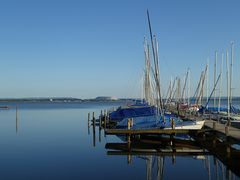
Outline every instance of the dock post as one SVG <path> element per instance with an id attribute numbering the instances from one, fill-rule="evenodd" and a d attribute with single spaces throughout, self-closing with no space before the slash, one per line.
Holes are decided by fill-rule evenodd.
<path id="1" fill-rule="evenodd" d="M 108 109 L 107 111 L 107 121 L 108 125 L 110 121 L 110 117 Z"/>
<path id="2" fill-rule="evenodd" d="M 129 133 L 127 136 L 128 149 L 130 152 L 131 142 L 131 136 Z M 131 128 L 131 121 L 133 121 L 129 118 L 127 122 L 127 129 L 130 130 Z"/>
<path id="3" fill-rule="evenodd" d="M 107 125 L 107 119 L 106 114 L 106 110 L 104 110 L 104 129 L 106 129 Z"/>
<path id="4" fill-rule="evenodd" d="M 213 125 L 213 130 L 216 130 L 216 122 L 214 120 Z"/>
<path id="5" fill-rule="evenodd" d="M 93 123 L 93 145 L 95 148 L 96 142 L 96 131 L 95 127 L 96 123 L 94 115 L 94 111 L 92 115 L 93 117 L 92 121 Z"/>
<path id="6" fill-rule="evenodd" d="M 101 134 L 102 136 L 100 125 L 99 127 L 99 142 L 101 142 Z"/>
<path id="7" fill-rule="evenodd" d="M 225 135 L 228 136 L 229 134 L 229 126 L 225 126 Z"/>
<path id="8" fill-rule="evenodd" d="M 132 127 L 133 125 L 133 118 L 129 118 L 127 123 L 127 127 L 129 131 Z"/>
<path id="9" fill-rule="evenodd" d="M 103 118 L 102 120 L 103 114 L 101 109 L 100 120 L 100 122 L 99 122 L 102 129 L 102 122 Z"/>
<path id="10" fill-rule="evenodd" d="M 90 113 L 88 113 L 88 127 L 90 127 Z"/>
<path id="11" fill-rule="evenodd" d="M 216 148 L 216 138 L 214 136 L 213 143 L 213 147 Z"/>
<path id="12" fill-rule="evenodd" d="M 172 129 L 175 129 L 175 123 L 172 117 L 171 120 L 171 125 Z"/>
<path id="13" fill-rule="evenodd" d="M 94 130 L 95 130 L 96 122 L 94 114 L 94 111 L 92 114 L 92 121 Z"/>
<path id="14" fill-rule="evenodd" d="M 102 127 L 102 118 L 100 114 L 99 119 L 99 129 L 103 128 Z"/>
<path id="15" fill-rule="evenodd" d="M 131 154 L 128 154 L 127 157 L 127 163 L 130 164 L 132 163 L 132 159 Z"/>
<path id="16" fill-rule="evenodd" d="M 16 135 L 18 132 L 18 109 L 16 105 Z"/>
<path id="17" fill-rule="evenodd" d="M 174 153 L 172 156 L 172 165 L 176 164 L 176 155 Z"/>
<path id="18" fill-rule="evenodd" d="M 229 145 L 227 145 L 226 150 L 227 154 L 227 158 L 230 158 L 231 156 L 231 149 Z"/>

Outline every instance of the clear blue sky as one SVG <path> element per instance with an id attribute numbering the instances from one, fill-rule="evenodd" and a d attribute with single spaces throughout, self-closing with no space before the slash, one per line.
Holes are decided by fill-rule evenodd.
<path id="1" fill-rule="evenodd" d="M 234 95 L 240 95 L 240 75 L 239 71 L 240 67 L 240 26 L 239 22 L 240 12 L 240 0 L 124 0 L 0 0 L 0 98 L 39 97 L 64 97 L 91 98 L 104 95 L 119 97 L 137 97 L 140 93 L 141 76 L 144 63 L 143 42 L 144 36 L 149 37 L 147 23 L 146 10 L 149 9 L 154 33 L 157 35 L 159 42 L 161 77 L 165 90 L 171 76 L 182 76 L 189 66 L 191 70 L 192 88 L 193 90 L 203 68 L 210 56 L 210 76 L 213 72 L 214 50 L 223 51 L 230 47 L 230 41 L 235 41 L 234 83 Z"/>

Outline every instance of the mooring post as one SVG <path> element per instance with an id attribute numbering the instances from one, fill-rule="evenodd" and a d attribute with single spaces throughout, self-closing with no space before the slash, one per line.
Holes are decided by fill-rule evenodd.
<path id="1" fill-rule="evenodd" d="M 99 127 L 99 142 L 101 142 L 101 134 L 102 136 L 100 125 Z"/>
<path id="2" fill-rule="evenodd" d="M 132 126 L 133 119 L 131 118 L 132 119 L 129 118 L 127 123 L 127 127 L 129 131 L 130 130 Z"/>
<path id="3" fill-rule="evenodd" d="M 130 154 L 128 154 L 127 157 L 127 163 L 130 164 L 132 163 L 132 158 Z"/>
<path id="4" fill-rule="evenodd" d="M 94 111 L 92 114 L 92 119 L 93 117 L 92 121 L 93 127 L 93 145 L 95 148 L 96 142 L 96 128 L 95 130 L 96 123 L 94 115 Z"/>
<path id="5" fill-rule="evenodd" d="M 102 117 L 103 117 L 102 111 L 101 109 L 100 119 L 99 117 L 100 123 L 99 121 L 100 124 L 101 129 L 102 127 L 102 119 L 103 121 Z"/>
<path id="6" fill-rule="evenodd" d="M 214 136 L 213 143 L 213 147 L 216 148 L 216 138 Z"/>
<path id="7" fill-rule="evenodd" d="M 96 133 L 94 127 L 93 128 L 93 147 L 97 146 L 96 145 Z"/>
<path id="8" fill-rule="evenodd" d="M 216 123 L 217 122 L 213 121 L 213 130 L 216 130 Z"/>
<path id="9" fill-rule="evenodd" d="M 171 118 L 171 125 L 172 129 L 175 129 L 175 123 L 173 118 Z"/>
<path id="10" fill-rule="evenodd" d="M 90 126 L 90 113 L 88 113 L 88 129 Z"/>
<path id="11" fill-rule="evenodd" d="M 231 156 L 231 147 L 228 145 L 227 144 L 226 150 L 227 154 L 227 158 L 230 158 Z"/>
<path id="12" fill-rule="evenodd" d="M 172 156 L 172 163 L 173 165 L 176 164 L 176 155 L 174 153 Z"/>
<path id="13" fill-rule="evenodd" d="M 94 111 L 92 114 L 92 121 L 94 129 L 95 131 L 96 122 L 94 114 Z"/>
<path id="14" fill-rule="evenodd" d="M 102 118 L 100 114 L 99 119 L 99 129 L 103 128 L 102 127 Z"/>
<path id="15" fill-rule="evenodd" d="M 104 129 L 106 129 L 107 125 L 107 119 L 106 114 L 106 110 L 104 110 Z"/>
<path id="16" fill-rule="evenodd" d="M 18 109 L 16 105 L 16 133 L 18 133 Z"/>
<path id="17" fill-rule="evenodd" d="M 203 133 L 203 139 L 205 142 L 206 139 L 206 135 L 204 131 Z"/>
<path id="18" fill-rule="evenodd" d="M 227 126 L 229 125 L 225 126 L 225 135 L 228 136 L 229 134 L 229 126 Z"/>
<path id="19" fill-rule="evenodd" d="M 108 109 L 107 111 L 107 121 L 108 125 L 110 121 L 110 115 Z"/>

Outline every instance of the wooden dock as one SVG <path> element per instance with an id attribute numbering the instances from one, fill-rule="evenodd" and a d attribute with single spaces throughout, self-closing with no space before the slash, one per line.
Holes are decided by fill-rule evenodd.
<path id="1" fill-rule="evenodd" d="M 231 126 L 226 126 L 225 124 L 219 123 L 216 121 L 210 120 L 206 120 L 205 123 L 205 129 L 212 129 L 210 130 L 217 132 L 215 133 L 219 133 L 227 137 L 235 139 L 235 140 L 240 141 L 240 129 L 235 128 Z"/>

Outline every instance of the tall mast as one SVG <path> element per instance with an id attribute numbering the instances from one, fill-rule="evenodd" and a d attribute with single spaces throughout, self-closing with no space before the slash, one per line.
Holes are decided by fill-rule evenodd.
<path id="1" fill-rule="evenodd" d="M 207 72 L 206 77 L 206 82 L 207 80 L 206 85 L 206 103 L 208 99 L 209 89 L 209 69 L 208 67 L 206 74 Z M 209 57 L 207 60 L 207 65 L 209 68 Z M 207 106 L 206 108 L 208 108 Z"/>
<path id="2" fill-rule="evenodd" d="M 222 56 L 220 70 L 220 82 L 219 93 L 218 108 L 218 112 L 220 112 L 221 99 L 222 87 L 222 79 L 223 65 L 224 57 L 224 53 L 222 53 Z"/>
<path id="3" fill-rule="evenodd" d="M 188 77 L 188 73 L 190 72 L 187 71 L 184 82 L 184 86 L 183 87 L 181 99 L 182 99 L 183 103 L 185 103 L 185 99 L 186 99 L 185 95 L 185 91 Z"/>
<path id="4" fill-rule="evenodd" d="M 214 68 L 214 85 L 216 82 L 216 73 L 217 59 L 217 51 L 215 51 L 215 55 Z M 214 91 L 214 107 L 216 107 L 216 91 Z"/>
<path id="5" fill-rule="evenodd" d="M 188 77 L 189 75 L 188 82 L 188 107 L 190 104 L 190 68 L 188 68 Z"/>
<path id="6" fill-rule="evenodd" d="M 229 96 L 230 102 L 230 108 L 232 105 L 232 85 L 233 71 L 233 65 L 234 51 L 234 44 L 235 43 L 231 42 L 231 56 L 230 71 L 230 88 L 229 86 L 230 90 L 230 98 Z"/>
<path id="7" fill-rule="evenodd" d="M 150 19 L 150 18 L 148 10 L 147 11 L 148 22 L 149 28 L 150 36 L 152 48 L 153 53 L 154 65 L 155 69 L 154 67 L 154 73 L 156 84 L 157 94 L 158 92 L 157 97 L 158 99 L 159 97 L 159 101 L 157 101 L 157 106 L 160 107 L 161 116 L 162 114 L 163 116 L 162 111 L 163 108 L 162 105 L 161 93 L 160 84 L 159 72 L 158 63 L 158 52 L 156 52 L 157 50 L 157 44 L 155 40 L 155 45 L 153 39 L 151 24 Z"/>
<path id="8" fill-rule="evenodd" d="M 227 75 L 227 107 L 228 121 L 229 126 L 230 124 L 230 114 L 229 113 L 230 111 L 229 104 L 230 106 L 229 102 L 230 104 L 229 97 L 229 71 L 228 56 L 228 49 L 226 52 L 226 61 Z"/>

